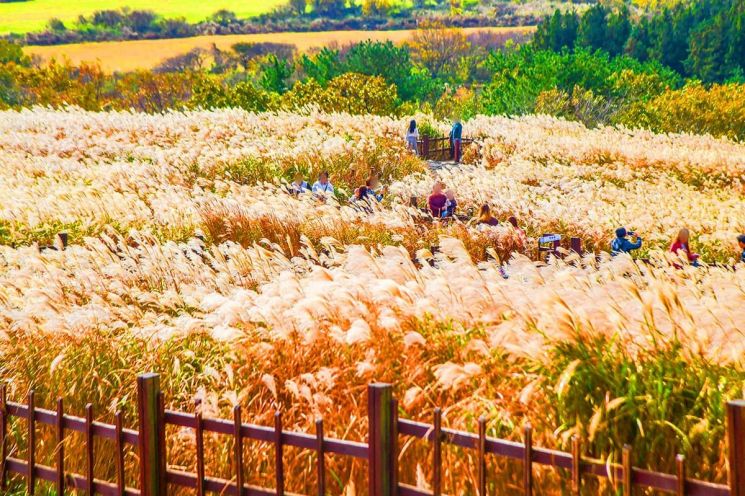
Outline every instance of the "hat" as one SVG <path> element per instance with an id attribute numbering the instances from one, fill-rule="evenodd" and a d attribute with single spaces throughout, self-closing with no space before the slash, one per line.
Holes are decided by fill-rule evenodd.
<path id="1" fill-rule="evenodd" d="M 622 238 L 626 237 L 627 233 L 627 231 L 625 227 L 621 227 L 617 229 L 616 229 L 615 233 L 618 238 Z"/>
<path id="2" fill-rule="evenodd" d="M 742 234 L 737 237 L 738 242 L 743 243 L 745 243 L 745 234 Z"/>

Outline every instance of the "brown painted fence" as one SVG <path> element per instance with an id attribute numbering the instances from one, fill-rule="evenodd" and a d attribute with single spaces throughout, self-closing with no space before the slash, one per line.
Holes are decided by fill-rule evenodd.
<path id="1" fill-rule="evenodd" d="M 687 478 L 684 458 L 679 455 L 676 460 L 677 474 L 663 474 L 632 467 L 632 455 L 630 447 L 623 448 L 622 464 L 612 464 L 583 457 L 580 440 L 573 438 L 571 454 L 532 446 L 530 425 L 523 429 L 523 443 L 487 437 L 485 418 L 479 418 L 477 434 L 442 428 L 441 410 L 434 410 L 432 425 L 399 419 L 397 403 L 388 384 L 373 384 L 368 387 L 368 411 L 369 433 L 367 443 L 327 438 L 323 434 L 323 420 L 317 420 L 315 434 L 283 431 L 281 413 L 276 413 L 273 427 L 243 424 L 240 406 L 235 406 L 233 419 L 202 418 L 201 413 L 188 413 L 164 410 L 158 375 L 149 374 L 138 377 L 138 431 L 123 429 L 121 412 L 116 414 L 114 425 L 94 422 L 91 405 L 87 406 L 84 418 L 64 414 L 62 399 L 58 400 L 56 411 L 36 408 L 32 391 L 24 404 L 7 401 L 5 387 L 0 388 L 0 482 L 5 490 L 9 473 L 25 477 L 27 493 L 34 494 L 38 480 L 52 482 L 61 496 L 69 487 L 90 494 L 159 496 L 167 494 L 168 487 L 194 488 L 199 496 L 209 492 L 235 496 L 284 495 L 283 447 L 289 446 L 318 452 L 316 472 L 319 496 L 326 494 L 324 454 L 332 454 L 368 460 L 369 495 L 377 496 L 402 495 L 440 496 L 441 492 L 442 456 L 443 443 L 476 451 L 478 495 L 485 496 L 489 475 L 486 469 L 487 455 L 522 460 L 522 494 L 533 495 L 533 466 L 537 464 L 561 468 L 570 474 L 572 494 L 579 495 L 584 480 L 590 477 L 612 478 L 621 482 L 624 496 L 630 496 L 634 486 L 678 495 L 699 496 L 745 496 L 745 400 L 727 403 L 729 462 L 729 485 L 720 485 Z M 398 445 L 402 435 L 429 441 L 433 451 L 434 474 L 431 491 L 420 489 L 398 482 Z M 275 449 L 275 488 L 261 488 L 244 484 L 243 440 L 253 440 L 273 444 Z M 203 436 L 207 431 L 234 438 L 233 462 L 238 469 L 232 480 L 217 479 L 205 474 Z M 169 469 L 166 459 L 165 434 L 167 424 L 195 430 L 196 443 L 196 474 Z M 64 438 L 68 431 L 84 433 L 87 474 L 73 474 L 65 470 Z M 39 465 L 35 459 L 37 423 L 52 426 L 56 433 L 56 467 Z M 7 422 L 12 417 L 26 420 L 28 449 L 25 459 L 14 458 L 7 453 Z M 125 487 L 124 464 L 125 445 L 137 448 L 139 457 L 139 488 Z M 97 455 L 116 462 L 116 481 L 105 481 L 94 478 L 94 461 Z M 114 454 L 94 453 L 94 437 L 114 440 Z"/>
<path id="2" fill-rule="evenodd" d="M 431 138 L 433 137 L 425 136 L 417 142 L 417 154 L 425 159 L 441 161 L 448 161 L 455 155 L 449 137 Z M 461 140 L 461 147 L 463 147 L 474 142 L 474 139 L 465 138 Z M 461 148 L 460 153 L 463 154 L 463 148 Z"/>

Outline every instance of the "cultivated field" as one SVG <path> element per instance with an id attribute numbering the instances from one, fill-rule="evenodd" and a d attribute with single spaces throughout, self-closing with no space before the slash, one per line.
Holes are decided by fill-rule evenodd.
<path id="1" fill-rule="evenodd" d="M 283 408 L 286 429 L 313 431 L 314 416 L 323 415 L 334 437 L 359 439 L 366 430 L 365 405 L 358 401 L 368 381 L 394 382 L 403 417 L 429 420 L 432 406 L 444 405 L 445 425 L 474 429 L 479 413 L 488 416 L 488 433 L 519 439 L 519 426 L 531 421 L 536 444 L 566 448 L 573 433 L 584 437 L 589 456 L 616 456 L 623 443 L 632 443 L 638 465 L 674 472 L 673 454 L 685 453 L 691 477 L 726 480 L 722 402 L 743 396 L 745 381 L 744 269 L 673 267 L 661 252 L 680 226 L 692 228 L 694 249 L 707 261 L 732 262 L 735 235 L 745 231 L 744 197 L 745 145 L 699 136 L 669 136 L 582 126 L 545 117 L 480 118 L 467 122 L 464 131 L 482 144 L 467 153 L 465 166 L 433 172 L 403 148 L 404 119 L 339 115 L 254 114 L 224 111 L 152 115 L 35 110 L 0 115 L 0 377 L 9 381 L 11 398 L 19 398 L 35 386 L 39 405 L 50 407 L 55 396 L 66 396 L 68 411 L 79 412 L 89 400 L 104 419 L 121 407 L 132 420 L 134 374 L 151 370 L 162 373 L 167 405 L 188 410 L 196 397 L 203 401 L 205 415 L 229 417 L 232 404 L 240 403 L 250 421 L 271 425 L 274 404 Z M 580 236 L 600 253 L 621 223 L 641 232 L 656 263 L 636 265 L 629 257 L 587 256 L 536 264 L 527 258 L 536 236 L 547 231 Z M 515 214 L 526 235 L 509 227 L 479 229 L 459 222 L 441 226 L 407 205 L 410 195 L 425 196 L 437 175 L 455 192 L 462 212 L 488 201 L 499 220 Z M 278 181 L 300 171 L 310 178 L 323 169 L 342 193 L 323 204 L 309 196 L 289 196 Z M 330 458 L 330 494 L 358 494 L 366 467 Z M 391 187 L 382 204 L 360 210 L 344 199 L 374 170 Z M 452 451 L 442 489 L 449 494 L 472 494 L 476 476 L 469 461 Z M 288 490 L 312 494 L 312 458 L 286 456 Z M 401 481 L 424 487 L 431 483 L 430 466 L 405 458 L 428 453 L 415 443 L 405 449 Z M 169 437 L 169 457 L 193 471 L 193 436 L 179 430 Z M 490 494 L 513 494 L 520 481 L 504 474 L 513 465 L 490 463 Z M 212 444 L 209 472 L 230 478 L 230 449 Z M 29 243 L 47 243 L 57 231 L 68 231 L 72 245 L 65 251 L 40 251 Z M 539 469 L 536 484 L 542 494 L 559 494 L 558 480 Z M 251 465 L 272 460 L 272 449 L 258 446 L 250 451 Z M 79 443 L 70 442 L 70 469 L 84 470 Z M 249 483 L 272 485 L 272 471 L 251 472 Z M 600 494 L 616 494 L 609 485 Z"/>
<path id="2" fill-rule="evenodd" d="M 155 2 L 144 0 L 78 0 L 71 2 L 63 2 L 56 0 L 28 0 L 30 1 L 0 3 L 0 34 L 13 32 L 22 33 L 43 30 L 50 18 L 55 17 L 66 23 L 74 22 L 81 15 L 89 15 L 97 10 L 116 9 L 127 7 L 134 10 L 141 9 L 151 10 L 165 17 L 184 17 L 190 22 L 202 21 L 220 9 L 228 9 L 234 12 L 240 17 L 247 17 L 265 13 L 284 2 L 280 0 L 249 1 L 239 2 L 226 0 L 210 1 L 186 0 L 174 0 Z"/>
<path id="3" fill-rule="evenodd" d="M 302 51 L 333 44 L 346 45 L 370 39 L 375 41 L 388 40 L 398 43 L 408 40 L 413 34 L 413 30 L 399 30 L 395 31 L 340 31 L 297 33 L 290 32 L 244 35 L 202 36 L 188 38 L 90 43 L 50 46 L 28 46 L 23 49 L 30 55 L 37 55 L 46 60 L 54 57 L 60 60 L 65 56 L 74 63 L 99 61 L 103 69 L 110 72 L 153 68 L 165 59 L 186 53 L 194 48 L 210 49 L 214 45 L 223 50 L 229 50 L 233 44 L 240 42 L 268 42 L 292 44 Z M 462 30 L 466 34 L 482 31 L 523 33 L 533 31 L 532 27 L 513 28 L 470 28 Z"/>

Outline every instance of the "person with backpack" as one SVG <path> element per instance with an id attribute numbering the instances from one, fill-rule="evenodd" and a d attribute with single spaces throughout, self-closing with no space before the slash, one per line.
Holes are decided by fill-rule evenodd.
<path id="1" fill-rule="evenodd" d="M 745 234 L 743 234 L 738 236 L 737 241 L 738 241 L 738 245 L 741 251 L 740 262 L 745 264 Z"/>
<path id="2" fill-rule="evenodd" d="M 632 231 L 627 231 L 626 227 L 621 227 L 615 230 L 616 238 L 611 243 L 611 255 L 616 256 L 622 253 L 629 253 L 633 250 L 636 250 L 640 248 L 642 244 L 642 238 Z M 627 239 L 627 236 L 631 236 L 636 238 L 636 242 L 633 243 Z"/>

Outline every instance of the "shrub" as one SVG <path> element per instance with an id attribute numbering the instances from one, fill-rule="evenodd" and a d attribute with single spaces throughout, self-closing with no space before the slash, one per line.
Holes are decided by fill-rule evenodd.
<path id="1" fill-rule="evenodd" d="M 352 114 L 365 114 L 388 115 L 395 113 L 398 98 L 395 85 L 389 84 L 380 76 L 370 76 L 354 73 L 347 73 L 332 79 L 325 88 L 313 79 L 303 82 L 296 83 L 292 90 L 286 94 L 283 100 L 284 106 L 291 109 L 296 108 L 301 108 L 307 105 L 314 105 L 324 112 L 344 112 Z"/>

